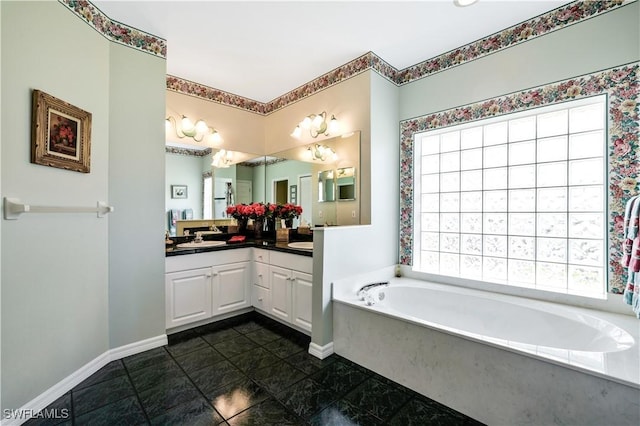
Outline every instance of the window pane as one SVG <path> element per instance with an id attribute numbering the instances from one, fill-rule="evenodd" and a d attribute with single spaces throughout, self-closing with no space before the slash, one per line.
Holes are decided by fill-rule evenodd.
<path id="1" fill-rule="evenodd" d="M 602 242 L 598 240 L 570 239 L 569 242 L 569 262 L 573 264 L 577 264 L 595 266 L 603 265 L 603 258 L 604 260 Z"/>
<path id="2" fill-rule="evenodd" d="M 537 250 L 537 260 L 556 262 L 566 262 L 567 258 L 567 242 L 565 239 L 555 238 L 537 238 L 536 244 Z"/>
<path id="3" fill-rule="evenodd" d="M 452 172 L 450 173 L 444 173 L 440 175 L 440 185 L 441 183 L 440 192 L 446 192 L 459 191 L 460 187 L 459 177 L 461 173 L 457 172 Z"/>
<path id="4" fill-rule="evenodd" d="M 550 211 L 567 211 L 567 188 L 545 188 L 537 190 L 537 210 L 545 212 Z"/>
<path id="5" fill-rule="evenodd" d="M 461 213 L 461 232 L 468 233 L 482 233 L 482 213 Z"/>
<path id="6" fill-rule="evenodd" d="M 535 125 L 537 117 L 533 116 L 509 121 L 509 142 L 534 139 L 536 136 L 535 130 L 536 131 Z"/>
<path id="7" fill-rule="evenodd" d="M 493 212 L 505 212 L 507 209 L 507 191 L 502 190 L 498 191 L 484 191 L 484 211 Z"/>
<path id="8" fill-rule="evenodd" d="M 498 145 L 484 148 L 484 161 L 483 165 L 485 168 L 507 166 L 507 145 Z"/>
<path id="9" fill-rule="evenodd" d="M 535 260 L 535 237 L 510 236 L 509 239 L 509 257 L 519 259 L 526 259 Z"/>
<path id="10" fill-rule="evenodd" d="M 431 194 L 421 194 L 421 210 L 424 212 L 439 212 L 439 200 L 440 196 L 436 192 Z"/>
<path id="11" fill-rule="evenodd" d="M 477 234 L 461 234 L 461 247 L 460 249 L 461 253 L 469 254 L 473 254 L 482 255 L 482 236 Z"/>
<path id="12" fill-rule="evenodd" d="M 569 207 L 570 211 L 579 212 L 595 212 L 603 210 L 603 186 L 585 186 L 583 187 L 573 187 L 569 189 Z"/>
<path id="13" fill-rule="evenodd" d="M 535 235 L 536 231 L 535 213 L 510 213 L 509 216 L 508 231 L 510 235 L 531 236 Z"/>
<path id="14" fill-rule="evenodd" d="M 440 236 L 440 252 L 446 252 L 459 253 L 459 241 L 460 237 L 459 234 L 443 233 Z"/>
<path id="15" fill-rule="evenodd" d="M 476 192 L 467 192 L 461 193 L 461 211 L 466 212 L 482 212 L 482 203 L 483 199 L 481 190 Z"/>
<path id="16" fill-rule="evenodd" d="M 455 152 L 448 153 L 440 155 L 441 163 L 440 170 L 443 172 L 455 171 L 460 170 L 460 157 L 459 150 Z"/>
<path id="17" fill-rule="evenodd" d="M 460 193 L 445 193 L 441 194 L 440 201 L 440 211 L 445 212 L 458 212 L 460 208 Z"/>
<path id="18" fill-rule="evenodd" d="M 598 268 L 583 266 L 579 266 L 569 265 L 568 270 L 568 289 L 576 293 L 584 295 L 585 293 L 598 294 L 603 294 L 603 289 L 602 285 L 603 279 L 603 268 Z"/>
<path id="19" fill-rule="evenodd" d="M 483 178 L 484 188 L 489 190 L 494 189 L 506 189 L 507 185 L 507 168 L 487 169 L 484 170 Z"/>
<path id="20" fill-rule="evenodd" d="M 426 272 L 433 273 L 439 273 L 439 253 L 435 251 L 421 251 L 420 266 L 421 270 Z"/>
<path id="21" fill-rule="evenodd" d="M 536 145 L 535 141 L 524 141 L 526 142 L 513 143 L 509 145 L 509 164 L 513 165 L 534 163 L 536 160 Z"/>
<path id="22" fill-rule="evenodd" d="M 568 114 L 566 109 L 549 113 L 538 115 L 537 128 L 537 137 L 542 138 L 550 136 L 563 135 L 568 133 Z"/>
<path id="23" fill-rule="evenodd" d="M 440 258 L 440 266 L 443 270 L 450 271 L 451 275 L 458 276 L 459 274 L 459 268 L 460 256 L 459 254 L 445 253 L 441 253 Z"/>
<path id="24" fill-rule="evenodd" d="M 603 154 L 605 143 L 605 139 L 602 131 L 597 131 L 595 132 L 583 133 L 570 136 L 569 143 L 569 156 L 571 159 L 578 158 L 594 157 L 603 156 Z M 622 147 L 618 148 L 625 152 L 631 148 L 626 142 Z"/>
<path id="25" fill-rule="evenodd" d="M 507 122 L 498 123 L 484 126 L 484 146 L 500 144 L 507 142 Z"/>
<path id="26" fill-rule="evenodd" d="M 478 169 L 482 168 L 482 148 L 474 149 L 461 151 L 461 170 L 465 170 Z"/>
<path id="27" fill-rule="evenodd" d="M 440 157 L 438 153 L 434 155 L 428 155 L 422 157 L 422 161 L 421 170 L 422 174 L 436 173 L 440 171 L 439 164 L 440 166 Z"/>
<path id="28" fill-rule="evenodd" d="M 453 132 L 445 133 L 440 136 L 440 152 L 445 152 L 456 151 L 460 149 L 460 131 L 455 131 Z"/>
<path id="29" fill-rule="evenodd" d="M 439 213 L 421 213 L 421 231 L 430 231 L 435 232 L 439 231 Z"/>
<path id="30" fill-rule="evenodd" d="M 484 213 L 483 216 L 483 232 L 486 234 L 507 234 L 507 213 Z"/>
<path id="31" fill-rule="evenodd" d="M 508 276 L 509 282 L 518 283 L 531 284 L 535 284 L 535 262 L 531 261 L 519 260 L 511 260 L 511 258 L 508 262 Z"/>
<path id="32" fill-rule="evenodd" d="M 461 131 L 461 149 L 473 148 L 482 146 L 482 140 L 483 128 L 481 126 L 467 129 Z"/>
<path id="33" fill-rule="evenodd" d="M 536 181 L 536 165 L 525 165 L 523 166 L 509 167 L 509 188 L 531 188 L 535 187 Z"/>
<path id="34" fill-rule="evenodd" d="M 457 213 L 442 213 L 440 216 L 440 230 L 443 232 L 459 232 L 460 220 L 460 215 Z"/>
<path id="35" fill-rule="evenodd" d="M 541 187 L 556 186 L 565 186 L 567 183 L 567 162 L 557 162 L 555 163 L 545 163 L 537 165 L 537 186 Z"/>
<path id="36" fill-rule="evenodd" d="M 483 278 L 492 281 L 501 281 L 506 280 L 507 276 L 507 260 L 503 258 L 483 257 Z"/>
<path id="37" fill-rule="evenodd" d="M 461 191 L 465 191 L 482 190 L 482 177 L 483 175 L 482 170 L 474 170 L 470 171 L 465 171 L 461 172 Z"/>
<path id="38" fill-rule="evenodd" d="M 516 212 L 533 212 L 536 207 L 536 194 L 535 189 L 521 189 L 517 190 L 509 190 L 509 210 Z"/>
<path id="39" fill-rule="evenodd" d="M 539 213 L 537 216 L 537 231 L 538 235 L 548 237 L 567 237 L 567 213 Z"/>
<path id="40" fill-rule="evenodd" d="M 601 184 L 603 181 L 603 162 L 602 158 L 593 158 L 595 159 L 575 160 L 569 162 L 569 185 L 580 185 Z"/>
<path id="41" fill-rule="evenodd" d="M 461 258 L 460 272 L 460 276 L 466 278 L 474 279 L 478 280 L 482 278 L 482 259 L 480 256 L 462 255 Z"/>
<path id="42" fill-rule="evenodd" d="M 434 250 L 434 251 L 439 249 L 439 233 L 435 232 L 421 232 L 421 248 L 424 250 Z"/>
<path id="43" fill-rule="evenodd" d="M 422 138 L 421 150 L 421 154 L 424 155 L 430 154 L 434 154 L 439 152 L 439 144 L 440 136 L 427 136 Z"/>
<path id="44" fill-rule="evenodd" d="M 593 104 L 570 109 L 569 114 L 569 126 L 570 132 L 581 132 L 604 128 L 604 103 L 596 103 Z"/>
<path id="45" fill-rule="evenodd" d="M 561 137 L 555 137 L 543 139 L 539 139 L 537 142 L 537 156 L 536 160 L 539 162 L 544 162 L 564 160 L 567 158 L 567 139 L 566 135 Z"/>
<path id="46" fill-rule="evenodd" d="M 545 287 L 554 287 L 564 289 L 567 285 L 567 266 L 563 264 L 553 263 L 537 262 L 537 268 L 536 272 L 537 276 L 537 281 Z"/>
<path id="47" fill-rule="evenodd" d="M 600 238 L 604 235 L 603 222 L 603 215 L 599 213 L 569 213 L 569 238 Z"/>
<path id="48" fill-rule="evenodd" d="M 421 192 L 425 193 L 434 192 L 439 192 L 439 184 L 440 176 L 436 174 L 432 175 L 422 175 L 421 180 Z"/>
<path id="49" fill-rule="evenodd" d="M 502 257 L 507 257 L 507 237 L 498 235 L 485 235 L 483 238 L 483 253 L 485 256 Z"/>

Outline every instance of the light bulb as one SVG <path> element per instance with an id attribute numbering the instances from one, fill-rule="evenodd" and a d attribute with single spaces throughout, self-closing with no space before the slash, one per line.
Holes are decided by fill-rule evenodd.
<path id="1" fill-rule="evenodd" d="M 301 137 L 302 131 L 299 125 L 295 127 L 295 128 L 291 134 L 292 137 L 297 138 L 297 139 Z"/>
<path id="2" fill-rule="evenodd" d="M 316 115 L 313 120 L 311 124 L 315 127 L 313 128 L 320 128 L 320 127 L 324 120 L 324 117 L 321 115 Z"/>
<path id="3" fill-rule="evenodd" d="M 195 130 L 199 133 L 206 133 L 208 130 L 209 129 L 205 121 L 204 121 L 200 119 L 200 120 L 197 121 L 195 125 Z"/>
<path id="4" fill-rule="evenodd" d="M 307 129 L 309 129 L 311 125 L 312 122 L 310 117 L 308 116 L 303 119 L 303 120 L 300 124 L 301 127 Z"/>
<path id="5" fill-rule="evenodd" d="M 210 141 L 215 144 L 216 144 L 220 143 L 222 139 L 218 131 L 214 129 L 212 134 L 210 136 Z"/>
<path id="6" fill-rule="evenodd" d="M 182 131 L 185 132 L 189 132 L 193 131 L 194 127 L 193 123 L 192 122 L 188 117 L 184 116 L 183 115 L 181 122 Z"/>
<path id="7" fill-rule="evenodd" d="M 338 121 L 335 117 L 333 114 L 329 123 L 328 129 L 328 133 L 333 134 L 334 134 L 338 133 L 339 129 L 339 125 Z"/>
<path id="8" fill-rule="evenodd" d="M 168 133 L 172 130 L 173 127 L 171 122 L 170 118 L 166 118 L 165 123 L 165 132 Z"/>

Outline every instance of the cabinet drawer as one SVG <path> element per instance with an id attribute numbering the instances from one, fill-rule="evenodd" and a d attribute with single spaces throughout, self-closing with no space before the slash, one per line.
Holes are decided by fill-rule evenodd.
<path id="1" fill-rule="evenodd" d="M 268 289 L 270 288 L 269 271 L 269 265 L 262 263 L 255 262 L 253 270 L 253 280 L 252 284 Z"/>
<path id="2" fill-rule="evenodd" d="M 263 249 L 255 248 L 253 250 L 253 259 L 255 262 L 268 263 L 270 262 L 270 252 L 271 251 Z"/>
<path id="3" fill-rule="evenodd" d="M 165 272 L 173 272 L 225 264 L 242 262 L 251 260 L 251 248 L 236 248 L 232 249 L 220 250 L 209 252 L 165 257 Z"/>
<path id="4" fill-rule="evenodd" d="M 253 284 L 252 289 L 252 305 L 256 308 L 268 313 L 271 309 L 271 294 L 270 290 Z"/>
<path id="5" fill-rule="evenodd" d="M 313 265 L 313 258 L 311 257 L 286 253 L 274 251 L 270 255 L 270 264 L 277 266 L 307 273 L 312 273 Z"/>

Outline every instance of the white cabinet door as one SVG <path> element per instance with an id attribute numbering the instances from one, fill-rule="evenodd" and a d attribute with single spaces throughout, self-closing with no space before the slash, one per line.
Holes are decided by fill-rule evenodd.
<path id="1" fill-rule="evenodd" d="M 166 302 L 166 327 L 170 328 L 208 318 L 212 315 L 211 290 L 211 283 L 212 273 L 211 268 L 202 268 L 170 273 L 165 274 Z"/>
<path id="2" fill-rule="evenodd" d="M 312 291 L 312 275 L 305 273 L 296 271 L 292 271 L 292 322 L 304 330 L 311 331 L 312 325 L 312 313 L 311 309 Z"/>
<path id="3" fill-rule="evenodd" d="M 271 314 L 276 316 L 289 322 L 291 322 L 291 271 L 280 267 L 272 266 L 269 268 L 270 274 L 269 280 L 271 288 Z"/>
<path id="4" fill-rule="evenodd" d="M 213 315 L 216 315 L 237 310 L 243 308 L 251 306 L 250 283 L 250 262 L 242 262 L 238 263 L 222 265 L 213 267 L 213 293 L 212 297 Z"/>

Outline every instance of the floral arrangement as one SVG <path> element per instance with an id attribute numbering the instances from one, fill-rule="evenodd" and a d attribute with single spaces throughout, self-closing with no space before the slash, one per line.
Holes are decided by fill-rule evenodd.
<path id="1" fill-rule="evenodd" d="M 267 215 L 268 208 L 265 204 L 258 202 L 248 204 L 239 204 L 228 206 L 226 210 L 227 215 L 232 217 L 238 220 L 249 219 L 264 219 Z"/>
<path id="2" fill-rule="evenodd" d="M 283 219 L 293 219 L 299 217 L 302 213 L 302 206 L 296 205 L 289 203 L 281 205 L 277 205 L 275 209 L 275 217 Z"/>

